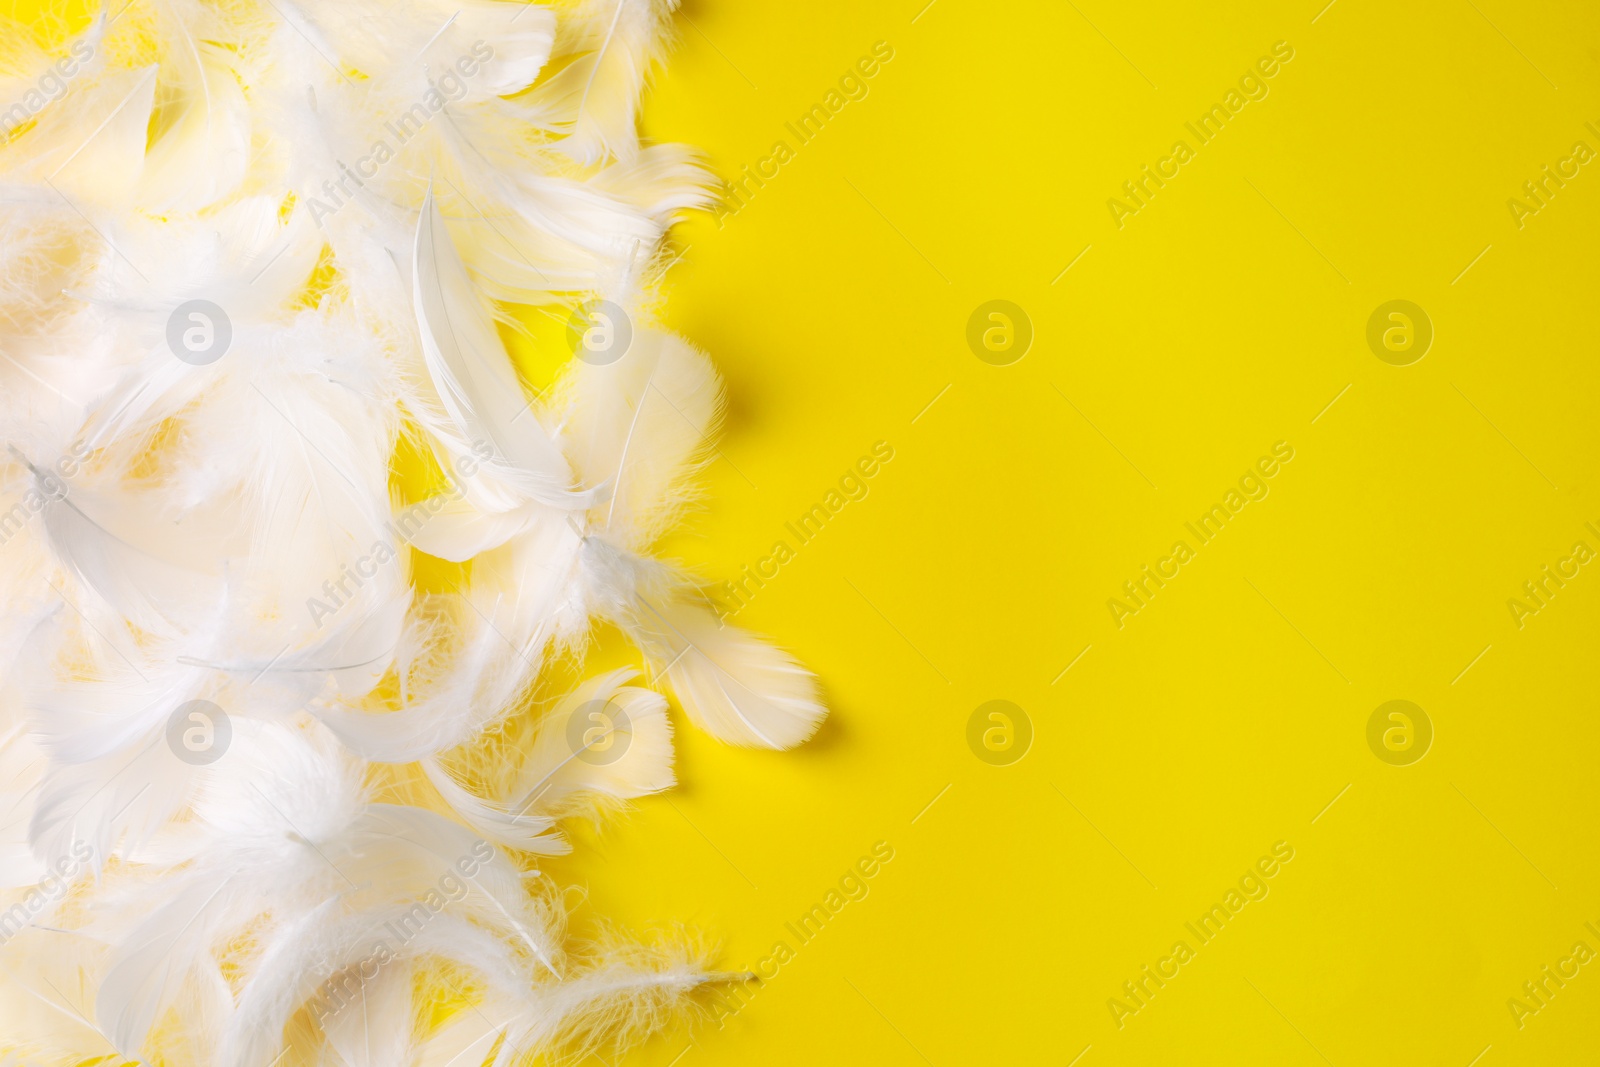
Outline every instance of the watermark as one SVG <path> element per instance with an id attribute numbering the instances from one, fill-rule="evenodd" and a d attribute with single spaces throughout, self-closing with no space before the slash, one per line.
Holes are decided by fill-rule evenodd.
<path id="1" fill-rule="evenodd" d="M 9 138 L 49 105 L 65 96 L 68 84 L 95 56 L 95 44 L 88 39 L 79 39 L 72 44 L 68 55 L 58 58 L 23 96 L 0 112 L 0 139 Z"/>
<path id="2" fill-rule="evenodd" d="M 1198 955 L 1198 950 L 1216 939 L 1228 923 L 1234 921 L 1248 904 L 1264 900 L 1270 892 L 1269 880 L 1275 877 L 1295 856 L 1295 849 L 1284 840 L 1273 843 L 1270 854 L 1261 856 L 1226 892 L 1220 903 L 1214 903 L 1196 922 L 1184 922 L 1185 929 L 1197 940 L 1195 947 L 1182 939 L 1175 942 L 1167 955 L 1157 959 L 1153 965 L 1144 964 L 1138 976 L 1123 983 L 1122 995 L 1108 998 L 1106 1005 L 1117 1030 L 1124 1029 L 1127 1018 L 1137 1014 Z"/>
<path id="3" fill-rule="evenodd" d="M 12 455 L 26 466 L 34 476 L 34 483 L 24 493 L 22 499 L 0 514 L 0 545 L 5 544 L 25 527 L 30 517 L 41 513 L 51 501 L 65 499 L 68 489 L 68 480 L 76 476 L 90 452 L 86 443 L 81 440 L 70 446 L 69 451 L 58 459 L 51 470 L 44 470 L 34 465 L 12 445 L 9 449 Z"/>
<path id="4" fill-rule="evenodd" d="M 1017 705 L 1007 700 L 991 700 L 979 706 L 969 717 L 966 727 L 966 739 L 969 748 L 978 759 L 992 766 L 1009 766 L 1018 762 L 1029 752 L 1033 738 L 1033 726 L 1027 713 Z"/>
<path id="5" fill-rule="evenodd" d="M 63 899 L 69 891 L 72 880 L 94 856 L 93 846 L 81 840 L 73 840 L 68 854 L 58 857 L 41 880 L 28 891 L 21 900 L 0 913 L 0 945 L 4 944 L 26 927 L 51 904 Z"/>
<path id="6" fill-rule="evenodd" d="M 215 362 L 225 355 L 231 345 L 233 331 L 230 318 L 219 305 L 207 299 L 192 299 L 178 306 L 169 316 L 165 333 L 169 349 L 180 361 L 197 366 L 204 366 Z"/>
<path id="7" fill-rule="evenodd" d="M 469 52 L 459 57 L 438 76 L 430 79 L 429 87 L 420 99 L 383 124 L 383 134 L 373 140 L 368 152 L 357 159 L 353 166 L 337 159 L 338 177 L 322 181 L 321 188 L 326 200 L 313 194 L 305 197 L 313 221 L 321 227 L 324 219 L 336 213 L 349 204 L 364 185 L 378 176 L 384 165 L 396 157 L 398 150 L 422 132 L 436 115 L 442 112 L 449 102 L 462 100 L 469 92 L 465 80 L 476 76 L 495 55 L 494 48 L 480 39 L 472 44 Z"/>
<path id="8" fill-rule="evenodd" d="M 625 356 L 631 345 L 633 334 L 631 319 L 619 305 L 604 299 L 594 299 L 575 308 L 567 323 L 568 346 L 578 359 L 595 366 L 604 366 L 615 362 Z"/>
<path id="9" fill-rule="evenodd" d="M 1549 164 L 1543 164 L 1541 176 L 1524 182 L 1523 191 L 1525 198 L 1512 197 L 1507 199 L 1507 208 L 1517 229 L 1522 230 L 1526 224 L 1525 220 L 1543 210 L 1566 183 L 1579 175 L 1583 166 L 1595 158 L 1596 152 L 1582 140 L 1573 143 L 1569 155 L 1557 160 L 1554 168 Z M 1599 139 L 1600 131 L 1592 122 L 1585 122 L 1585 127 Z"/>
<path id="10" fill-rule="evenodd" d="M 1294 458 L 1295 451 L 1287 441 L 1277 441 L 1273 446 L 1270 455 L 1262 455 L 1237 481 L 1237 488 L 1229 488 L 1219 504 L 1214 504 L 1195 522 L 1185 522 L 1185 528 L 1195 539 L 1199 547 L 1209 544 L 1250 502 L 1264 500 L 1270 493 L 1269 480 Z M 1162 588 L 1181 573 L 1181 568 L 1197 557 L 1197 549 L 1181 538 L 1174 543 L 1168 555 L 1157 560 L 1154 565 L 1142 565 L 1140 575 L 1123 583 L 1123 595 L 1107 599 L 1106 605 L 1117 630 L 1123 629 L 1127 618 L 1142 611 Z"/>
<path id="11" fill-rule="evenodd" d="M 385 526 L 393 540 L 376 540 L 353 564 L 342 564 L 339 575 L 324 582 L 322 588 L 323 597 L 309 596 L 306 605 L 313 626 L 320 629 L 326 620 L 356 598 L 362 588 L 379 574 L 381 568 L 398 557 L 398 545 L 411 543 L 417 533 L 448 504 L 462 499 L 466 491 L 463 479 L 475 476 L 480 468 L 480 461 L 490 459 L 494 451 L 486 441 L 474 442 L 472 454 L 456 457 L 453 470 L 444 471 L 449 490 L 412 504 Z"/>
<path id="12" fill-rule="evenodd" d="M 740 576 L 734 580 L 722 582 L 716 590 L 724 602 L 715 607 L 719 619 L 729 618 L 741 611 L 767 583 L 776 578 L 782 567 L 794 559 L 799 549 L 816 538 L 827 524 L 838 516 L 849 503 L 864 500 L 870 491 L 869 483 L 895 455 L 895 449 L 886 441 L 879 440 L 873 444 L 870 454 L 861 456 L 836 482 L 837 488 L 831 489 L 794 522 L 785 522 L 784 528 L 793 538 L 793 545 L 787 537 L 776 540 L 767 555 L 742 567 Z"/>
<path id="13" fill-rule="evenodd" d="M 1579 976 L 1584 965 L 1596 958 L 1596 953 L 1586 942 L 1581 940 L 1574 943 L 1568 955 L 1557 960 L 1554 967 L 1548 964 L 1542 966 L 1539 974 L 1535 979 L 1523 982 L 1521 996 L 1507 999 L 1507 1008 L 1518 1031 L 1524 1029 L 1528 1018 L 1541 1012 L 1569 982 Z M 1593 923 L 1586 921 L 1584 925 L 1591 934 L 1600 939 L 1600 932 Z"/>
<path id="14" fill-rule="evenodd" d="M 427 925 L 451 903 L 464 899 L 468 892 L 468 882 L 494 855 L 493 846 L 481 839 L 474 843 L 472 850 L 455 861 L 420 900 L 416 901 L 397 918 L 383 923 L 381 933 L 370 952 L 357 962 L 346 966 L 323 982 L 308 1004 L 316 1020 L 321 1024 L 358 1000 L 366 984 L 376 978 L 382 969 L 399 958 L 398 951 L 418 936 Z M 392 948 L 388 939 L 395 941 Z"/>
<path id="15" fill-rule="evenodd" d="M 179 760 L 194 766 L 207 766 L 222 758 L 231 744 L 232 734 L 231 721 L 221 707 L 208 700 L 197 699 L 186 702 L 174 710 L 169 717 L 165 732 L 168 747 Z"/>
<path id="16" fill-rule="evenodd" d="M 593 766 L 607 766 L 620 760 L 628 751 L 633 737 L 632 722 L 623 704 L 613 696 L 604 700 L 592 700 L 582 703 L 569 714 L 565 729 L 565 735 L 569 749 L 578 760 Z"/>
<path id="17" fill-rule="evenodd" d="M 1527 618 L 1538 614 L 1558 592 L 1581 573 L 1582 566 L 1595 558 L 1595 551 L 1584 541 L 1580 540 L 1573 543 L 1569 555 L 1557 559 L 1554 564 L 1543 564 L 1541 574 L 1523 583 L 1523 597 L 1508 598 L 1507 607 L 1518 630 L 1525 628 Z M 1600 534 L 1591 523 L 1585 522 L 1587 529 L 1600 539 Z"/>
<path id="18" fill-rule="evenodd" d="M 795 922 L 785 922 L 784 929 L 793 940 L 779 938 L 751 970 L 752 981 L 742 990 L 730 987 L 719 992 L 710 1007 L 719 1028 L 730 1018 L 745 1008 L 755 995 L 779 974 L 781 969 L 796 958 L 799 950 L 819 936 L 825 927 L 836 919 L 849 904 L 864 901 L 870 893 L 870 882 L 895 856 L 895 850 L 888 842 L 881 840 L 874 843 L 869 853 L 860 857 L 837 879 L 835 884 Z"/>
<path id="19" fill-rule="evenodd" d="M 1390 700 L 1376 708 L 1367 720 L 1366 733 L 1368 747 L 1378 759 L 1392 766 L 1408 766 L 1421 760 L 1430 749 L 1434 734 L 1431 720 L 1425 711 L 1413 702 L 1402 700 Z"/>
<path id="20" fill-rule="evenodd" d="M 1238 79 L 1237 88 L 1230 88 L 1219 104 L 1214 104 L 1195 122 L 1184 122 L 1185 127 L 1195 138 L 1198 146 L 1209 144 L 1252 101 L 1263 101 L 1270 93 L 1268 81 L 1296 56 L 1289 42 L 1280 40 L 1272 46 L 1270 55 L 1262 56 Z M 1169 154 L 1158 159 L 1154 165 L 1144 164 L 1139 176 L 1122 184 L 1126 200 L 1115 196 L 1107 199 L 1107 207 L 1114 225 L 1119 231 L 1125 227 L 1127 218 L 1147 207 L 1158 191 L 1179 175 L 1183 166 L 1197 157 L 1197 147 L 1191 147 L 1186 140 L 1179 139 L 1172 145 Z"/>
<path id="21" fill-rule="evenodd" d="M 993 366 L 1008 366 L 1021 360 L 1031 347 L 1034 335 L 1031 319 L 1019 305 L 1006 300 L 992 300 L 978 306 L 969 318 L 966 330 L 967 345 L 978 359 Z"/>
<path id="22" fill-rule="evenodd" d="M 796 157 L 798 149 L 809 143 L 853 101 L 863 101 L 870 91 L 869 82 L 895 55 L 893 47 L 885 41 L 877 41 L 869 54 L 861 57 L 837 80 L 837 87 L 828 91 L 820 103 L 814 104 L 795 122 L 785 122 L 785 128 L 796 141 L 792 148 L 787 138 L 780 138 L 773 143 L 768 153 L 754 164 L 743 164 L 740 176 L 724 183 L 723 197 L 713 210 L 720 230 L 726 220 L 742 211 L 761 189 L 781 173 L 781 168 Z"/>
<path id="23" fill-rule="evenodd" d="M 1382 361 L 1394 366 L 1408 366 L 1421 360 L 1429 351 L 1434 335 L 1431 319 L 1421 307 L 1408 300 L 1394 299 L 1380 305 L 1370 314 L 1366 328 L 1366 338 L 1369 349 Z"/>

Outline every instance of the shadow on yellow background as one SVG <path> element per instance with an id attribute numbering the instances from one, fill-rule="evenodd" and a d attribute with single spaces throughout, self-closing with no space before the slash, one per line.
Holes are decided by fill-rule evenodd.
<path id="1" fill-rule="evenodd" d="M 1600 966 L 1573 947 L 1600 952 L 1595 645 L 1600 574 L 1573 546 L 1600 553 L 1594 329 L 1600 164 L 1574 151 L 1600 152 L 1600 9 L 1573 3 L 1245 4 L 1225 13 L 1181 5 L 908 3 L 751 5 L 692 0 L 678 17 L 683 42 L 649 101 L 651 136 L 698 144 L 739 193 L 725 214 L 682 226 L 668 306 L 671 324 L 714 354 L 729 383 L 734 418 L 710 476 L 709 510 L 673 548 L 712 581 L 745 581 L 739 621 L 783 640 L 825 679 L 835 714 L 818 741 L 792 756 L 734 752 L 682 730 L 679 792 L 641 803 L 580 868 L 598 914 L 682 919 L 725 935 L 726 960 L 770 975 L 694 1034 L 656 1042 L 628 1062 L 982 1064 L 1575 1064 L 1593 1061 L 1600 1032 Z M 1020 307 L 1034 334 L 1022 359 L 968 347 L 969 317 L 995 299 Z M 881 441 L 894 456 L 803 545 L 794 528 Z M 876 847 L 894 851 L 870 879 L 846 877 Z M 1010 723 L 973 714 L 994 699 L 1015 704 Z M 1022 740 L 1032 744 L 1014 764 L 983 746 Z"/>

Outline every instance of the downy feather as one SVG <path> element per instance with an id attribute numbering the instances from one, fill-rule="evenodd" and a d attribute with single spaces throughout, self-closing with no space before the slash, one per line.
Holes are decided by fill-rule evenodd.
<path id="1" fill-rule="evenodd" d="M 684 211 L 707 206 L 712 179 L 689 148 L 639 142 L 638 99 L 670 31 L 671 0 L 406 0 L 130 0 L 42 50 L 25 31 L 0 33 L 0 91 L 24 100 L 61 53 L 80 60 L 59 89 L 0 116 L 0 598 L 0 1004 L 0 1051 L 60 1067 L 104 1059 L 262 1067 L 287 1059 L 322 1065 L 521 1063 L 624 1046 L 664 1027 L 716 981 L 712 952 L 688 935 L 645 947 L 617 934 L 584 943 L 569 934 L 562 890 L 531 864 L 572 847 L 564 822 L 673 787 L 672 723 L 662 686 L 693 721 L 728 743 L 781 749 L 809 738 L 822 715 L 815 679 L 784 653 L 714 618 L 687 576 L 649 555 L 686 505 L 719 425 L 721 387 L 706 357 L 654 323 L 668 230 Z M 500 331 L 517 328 L 506 301 L 561 320 L 594 298 L 622 306 L 634 322 L 633 345 L 610 366 L 574 359 L 539 393 L 526 384 Z M 180 359 L 168 340 L 193 301 L 207 301 L 228 320 L 230 347 L 206 365 Z M 628 668 L 583 677 L 594 625 L 613 622 L 640 648 L 650 689 Z M 172 739 L 193 700 L 215 704 L 226 749 L 207 763 Z M 413 453 L 447 474 L 420 491 L 408 470 Z M 446 977 L 455 984 L 456 1011 L 433 1018 Z"/>

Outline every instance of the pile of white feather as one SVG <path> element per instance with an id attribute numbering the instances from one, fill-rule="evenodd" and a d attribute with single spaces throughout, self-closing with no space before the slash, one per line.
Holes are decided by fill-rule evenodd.
<path id="1" fill-rule="evenodd" d="M 673 0 L 580 0 L 548 6 L 493 0 L 131 0 L 78 24 L 4 30 L 0 91 L 0 762 L 0 1052 L 44 1063 L 499 1065 L 637 1039 L 717 976 L 694 947 L 577 943 L 566 933 L 562 894 L 536 860 L 568 849 L 559 820 L 674 784 L 668 701 L 623 669 L 552 692 L 557 667 L 579 664 L 596 622 L 615 626 L 639 647 L 648 677 L 698 725 L 730 744 L 784 749 L 808 739 L 823 716 L 813 677 L 786 655 L 720 621 L 690 579 L 648 554 L 681 507 L 719 419 L 720 384 L 704 356 L 649 321 L 666 231 L 680 211 L 706 204 L 706 175 L 683 148 L 639 144 L 636 108 L 669 24 Z M 508 304 L 573 321 L 563 372 L 536 394 L 506 349 L 516 327 Z M 457 580 L 434 589 L 416 578 L 425 559 Z M 422 482 L 398 475 L 403 455 L 422 464 Z"/>

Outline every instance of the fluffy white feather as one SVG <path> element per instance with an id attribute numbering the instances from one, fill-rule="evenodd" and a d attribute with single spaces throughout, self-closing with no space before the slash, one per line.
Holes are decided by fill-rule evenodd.
<path id="1" fill-rule="evenodd" d="M 115 1056 L 163 1063 L 266 1067 L 289 1051 L 316 1065 L 506 1063 L 629 1043 L 666 1024 L 715 973 L 699 944 L 576 943 L 567 935 L 562 892 L 531 863 L 571 847 L 561 824 L 674 786 L 668 700 L 623 668 L 557 688 L 584 656 L 595 621 L 618 624 L 691 721 L 733 744 L 783 749 L 809 738 L 823 715 L 815 680 L 786 654 L 713 619 L 687 578 L 649 554 L 684 506 L 721 416 L 721 387 L 706 357 L 650 319 L 665 235 L 680 211 L 706 205 L 708 180 L 687 148 L 639 143 L 638 99 L 671 25 L 671 0 L 587 0 L 554 6 L 495 0 L 131 0 L 41 51 L 21 27 L 0 30 L 0 90 L 16 100 L 0 142 L 0 681 L 0 1051 L 60 1066 Z M 633 345 L 606 366 L 573 359 L 551 389 L 529 390 L 504 340 L 515 301 L 561 319 L 596 297 L 632 316 Z M 179 359 L 168 338 L 198 300 L 230 340 L 213 361 Z M 212 761 L 173 741 L 193 700 L 214 704 L 227 747 Z M 438 1024 L 432 997 L 452 982 L 462 1009 Z"/>

